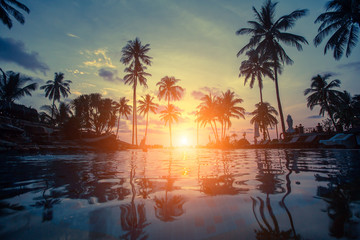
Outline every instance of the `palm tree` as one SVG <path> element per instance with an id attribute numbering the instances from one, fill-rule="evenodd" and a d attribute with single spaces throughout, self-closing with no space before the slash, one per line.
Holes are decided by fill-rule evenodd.
<path id="1" fill-rule="evenodd" d="M 32 81 L 32 79 L 28 77 L 24 77 L 20 76 L 20 73 L 15 73 L 11 71 L 9 71 L 5 74 L 1 68 L 0 69 L 2 76 L 0 76 L 0 106 L 2 105 L 6 106 L 10 108 L 12 103 L 16 100 L 26 95 L 31 96 L 31 92 L 37 89 L 37 83 L 32 83 L 28 85 L 24 86 L 28 81 Z"/>
<path id="2" fill-rule="evenodd" d="M 129 73 L 124 77 L 129 76 L 128 83 L 127 83 L 125 78 L 125 84 L 130 84 L 133 86 L 133 119 L 132 140 L 132 144 L 134 144 L 134 136 L 136 136 L 136 145 L 138 144 L 137 139 L 137 130 L 136 97 L 136 89 L 138 80 L 141 86 L 144 82 L 146 86 L 146 80 L 145 76 L 152 76 L 144 71 L 146 67 L 142 65 L 151 65 L 151 58 L 147 54 L 150 49 L 150 45 L 148 44 L 142 45 L 140 40 L 137 37 L 134 41 L 132 40 L 128 41 L 127 45 L 122 49 L 122 56 L 120 60 L 125 65 L 131 65 L 124 71 Z"/>
<path id="3" fill-rule="evenodd" d="M 148 126 L 148 122 L 149 112 L 156 113 L 156 111 L 159 106 L 159 105 L 153 102 L 154 97 L 153 97 L 148 94 L 144 96 L 142 96 L 142 100 L 139 100 L 139 105 L 138 110 L 140 114 L 146 115 L 146 127 L 145 131 L 144 144 L 146 144 L 147 132 Z"/>
<path id="4" fill-rule="evenodd" d="M 270 0 L 266 0 L 263 5 L 260 12 L 254 7 L 253 8 L 256 20 L 254 21 L 248 21 L 250 28 L 241 28 L 236 33 L 237 35 L 250 34 L 251 36 L 249 43 L 244 46 L 238 53 L 237 57 L 249 49 L 256 49 L 257 52 L 269 55 L 274 63 L 273 69 L 277 100 L 283 134 L 285 134 L 285 125 L 279 91 L 278 77 L 279 67 L 280 63 L 292 64 L 293 60 L 289 57 L 283 48 L 280 43 L 284 43 L 289 46 L 295 46 L 300 52 L 302 49 L 301 43 L 309 44 L 304 37 L 286 32 L 286 31 L 294 26 L 297 19 L 306 15 L 307 11 L 306 9 L 296 10 L 289 14 L 283 16 L 276 20 L 275 19 L 275 8 L 278 3 L 274 3 Z"/>
<path id="5" fill-rule="evenodd" d="M 345 50 L 346 57 L 350 56 L 352 49 L 356 46 L 358 39 L 358 35 L 360 24 L 360 0 L 332 0 L 327 2 L 326 7 L 326 12 L 319 15 L 315 22 L 316 23 L 321 23 L 320 27 L 319 27 L 317 36 L 314 38 L 314 42 L 315 46 L 320 45 L 323 40 L 331 33 L 334 33 L 329 39 L 325 46 L 324 51 L 324 55 L 330 49 L 334 51 L 333 55 L 336 60 L 340 60 Z"/>
<path id="6" fill-rule="evenodd" d="M 202 102 L 196 107 L 199 109 L 196 120 L 199 122 L 202 127 L 206 127 L 207 124 L 210 124 L 211 127 L 215 138 L 218 143 L 219 139 L 217 131 L 216 121 L 218 118 L 219 106 L 217 100 L 217 98 L 210 93 L 211 94 L 207 94 L 201 98 Z M 214 122 L 214 127 L 213 125 Z"/>
<path id="7" fill-rule="evenodd" d="M 132 107 L 126 103 L 129 101 L 129 100 L 124 97 L 120 98 L 119 102 L 116 107 L 117 107 L 118 113 L 119 113 L 117 127 L 116 133 L 116 137 L 117 139 L 120 124 L 120 120 L 121 116 L 125 116 L 128 120 L 128 115 L 129 115 L 132 109 Z"/>
<path id="8" fill-rule="evenodd" d="M 231 122 L 230 118 L 234 117 L 235 118 L 239 119 L 240 117 L 244 119 L 245 119 L 245 109 L 241 107 L 237 106 L 237 105 L 242 103 L 243 99 L 235 97 L 235 92 L 233 92 L 229 90 L 228 89 L 225 93 L 223 92 L 221 97 L 219 99 L 219 105 L 218 109 L 222 112 L 219 115 L 219 117 L 222 121 L 222 125 L 225 125 L 221 128 L 223 129 L 222 135 L 222 139 L 226 137 L 226 130 L 230 128 L 231 126 Z"/>
<path id="9" fill-rule="evenodd" d="M 158 96 L 159 100 L 163 99 L 163 98 L 168 101 L 168 105 L 170 105 L 170 100 L 176 101 L 181 99 L 184 91 L 184 90 L 185 89 L 175 84 L 181 80 L 176 78 L 172 76 L 173 77 L 170 77 L 166 76 L 162 78 L 161 81 L 156 84 L 156 86 L 159 86 L 159 91 Z"/>
<path id="10" fill-rule="evenodd" d="M 269 126 L 271 127 L 276 125 L 278 122 L 275 116 L 274 115 L 278 116 L 278 112 L 269 103 L 265 102 L 261 103 L 261 102 L 255 105 L 256 109 L 252 112 L 249 114 L 253 115 L 253 117 L 250 121 L 251 124 L 257 123 L 262 131 L 263 132 L 264 140 L 266 140 L 266 133 L 269 135 L 267 128 Z"/>
<path id="11" fill-rule="evenodd" d="M 55 75 L 54 80 L 48 80 L 45 85 L 41 86 L 40 89 L 44 89 L 45 91 L 45 97 L 47 97 L 51 100 L 53 100 L 52 105 L 53 110 L 52 111 L 51 118 L 53 118 L 55 105 L 55 101 L 61 102 L 60 101 L 61 96 L 65 98 L 68 97 L 68 94 L 71 94 L 70 89 L 70 83 L 72 83 L 72 81 L 68 80 L 64 80 L 64 73 L 58 72 L 60 73 L 55 73 Z"/>
<path id="12" fill-rule="evenodd" d="M 269 56 L 265 54 L 261 54 L 255 50 L 253 49 L 252 49 L 245 54 L 249 57 L 247 58 L 249 59 L 242 61 L 239 71 L 240 69 L 239 77 L 243 76 L 245 77 L 244 84 L 245 86 L 248 81 L 250 78 L 250 88 L 253 88 L 256 79 L 257 79 L 260 92 L 260 101 L 263 102 L 262 91 L 263 85 L 263 81 L 262 77 L 266 76 L 274 80 L 273 72 L 272 70 L 273 64 L 270 60 Z"/>
<path id="13" fill-rule="evenodd" d="M 175 107 L 173 104 L 169 104 L 171 105 L 166 106 L 165 110 L 164 110 L 159 113 L 163 114 L 159 118 L 165 122 L 165 125 L 169 124 L 170 142 L 170 146 L 172 149 L 172 140 L 171 125 L 174 121 L 177 122 L 178 122 L 179 118 L 181 114 Z"/>
<path id="14" fill-rule="evenodd" d="M 18 8 L 28 13 L 30 13 L 30 11 L 28 7 L 21 3 L 16 0 L 1 0 L 0 3 L 0 17 L 4 25 L 5 24 L 10 30 L 12 26 L 12 21 L 9 15 L 12 15 L 16 20 L 22 24 L 25 22 L 24 17 L 21 12 L 20 12 L 15 8 Z"/>
<path id="15" fill-rule="evenodd" d="M 339 103 L 333 108 L 336 109 L 336 110 L 334 114 L 334 119 L 338 119 L 338 124 L 340 124 L 346 128 L 347 129 L 354 126 L 353 125 L 355 121 L 355 116 L 356 116 L 359 109 L 356 108 L 355 103 L 349 92 L 345 91 L 340 93 L 339 98 Z"/>
<path id="16" fill-rule="evenodd" d="M 326 82 L 333 74 L 326 74 L 314 76 L 311 80 L 311 87 L 304 90 L 304 96 L 311 94 L 307 98 L 307 106 L 311 110 L 317 105 L 321 106 L 319 114 L 320 115 L 324 116 L 325 111 L 327 112 L 335 128 L 336 126 L 333 116 L 333 111 L 331 107 L 332 105 L 336 105 L 339 101 L 339 96 L 342 92 L 332 89 L 336 87 L 340 87 L 341 82 L 337 79 L 333 80 L 329 83 Z"/>

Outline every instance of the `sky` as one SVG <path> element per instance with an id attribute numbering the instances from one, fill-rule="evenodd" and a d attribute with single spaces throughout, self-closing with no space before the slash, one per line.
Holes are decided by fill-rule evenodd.
<path id="1" fill-rule="evenodd" d="M 10 70 L 30 76 L 41 86 L 48 80 L 53 80 L 55 72 L 65 72 L 65 79 L 71 80 L 71 96 L 65 101 L 69 102 L 80 95 L 98 92 L 103 96 L 117 101 L 121 96 L 132 100 L 132 88 L 122 81 L 125 66 L 120 62 L 121 50 L 129 41 L 138 37 L 143 44 L 150 44 L 151 49 L 147 54 L 153 58 L 148 71 L 152 76 L 148 78 L 148 89 L 138 87 L 137 99 L 146 94 L 157 95 L 156 83 L 166 76 L 173 76 L 180 80 L 179 85 L 186 89 L 182 100 L 174 103 L 181 111 L 182 115 L 178 124 L 173 125 L 173 143 L 178 146 L 183 144 L 196 145 L 196 127 L 193 114 L 200 102 L 200 97 L 207 93 L 219 94 L 228 90 L 234 91 L 244 101 L 241 106 L 245 108 L 247 113 L 252 112 L 259 101 L 259 91 L 256 85 L 251 90 L 248 84 L 244 87 L 244 78 L 239 76 L 239 67 L 245 56 L 236 57 L 237 52 L 248 42 L 249 36 L 238 36 L 234 33 L 240 28 L 248 27 L 247 21 L 255 19 L 251 7 L 261 8 L 262 0 L 247 1 L 243 0 L 91 0 L 30 0 L 21 0 L 32 12 L 25 14 L 25 24 L 21 25 L 14 20 L 13 28 L 9 30 L 5 25 L 0 24 L 0 67 L 6 71 Z M 307 127 L 313 127 L 324 119 L 318 116 L 319 108 L 310 111 L 306 106 L 306 98 L 303 94 L 304 90 L 309 87 L 311 78 L 316 75 L 330 72 L 342 82 L 340 90 L 346 90 L 353 95 L 360 93 L 359 75 L 360 71 L 360 44 L 353 51 L 351 56 L 336 62 L 331 53 L 323 54 L 324 42 L 316 48 L 312 42 L 317 32 L 318 24 L 314 24 L 316 17 L 324 11 L 326 0 L 311 1 L 279 0 L 276 9 L 276 18 L 298 9 L 309 9 L 309 14 L 296 22 L 295 27 L 288 32 L 304 36 L 310 45 L 303 45 L 303 51 L 299 52 L 294 48 L 283 46 L 295 64 L 285 66 L 283 72 L 279 77 L 280 92 L 285 119 L 289 113 L 292 117 L 295 125 L 301 124 Z M 159 119 L 159 114 L 150 114 L 150 123 L 147 143 L 169 145 L 168 127 Z M 229 134 L 236 133 L 240 139 L 245 131 L 247 139 L 251 142 L 253 138 L 253 127 L 250 123 L 251 116 L 246 114 L 246 119 L 233 119 Z M 50 104 L 50 100 L 46 99 L 43 90 L 36 90 L 32 96 L 22 99 L 18 102 L 38 109 L 45 104 Z M 263 100 L 277 108 L 274 82 L 264 78 Z M 131 142 L 131 120 L 121 119 L 120 131 L 122 140 Z M 200 144 L 206 144 L 211 136 L 208 127 L 200 129 Z M 145 120 L 141 115 L 138 119 L 138 142 L 144 136 Z M 166 105 L 165 101 L 155 100 L 161 105 Z M 272 137 L 276 136 L 274 128 L 271 132 Z"/>

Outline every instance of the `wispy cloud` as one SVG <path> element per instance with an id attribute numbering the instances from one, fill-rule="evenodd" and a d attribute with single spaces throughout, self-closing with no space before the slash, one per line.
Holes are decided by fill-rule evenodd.
<path id="1" fill-rule="evenodd" d="M 115 68 L 115 67 L 112 63 L 111 59 L 107 55 L 107 49 L 96 49 L 98 50 L 90 51 L 88 50 L 84 51 L 80 51 L 80 54 L 84 54 L 90 60 L 83 62 L 84 65 L 88 67 L 107 68 Z"/>
<path id="2" fill-rule="evenodd" d="M 117 70 L 113 70 L 104 68 L 100 68 L 102 69 L 99 69 L 98 75 L 104 79 L 104 80 L 112 82 L 117 81 L 122 81 L 122 79 L 121 78 L 117 76 Z"/>
<path id="3" fill-rule="evenodd" d="M 70 37 L 80 39 L 80 37 L 76 35 L 71 33 L 67 33 L 66 35 Z"/>
<path id="4" fill-rule="evenodd" d="M 21 41 L 17 41 L 11 38 L 0 38 L 0 61 L 8 62 L 12 62 L 17 64 L 25 68 L 34 72 L 39 71 L 46 75 L 46 71 L 50 68 L 44 63 L 39 60 L 39 55 L 37 52 L 33 51 L 30 53 L 26 51 L 25 44 Z"/>

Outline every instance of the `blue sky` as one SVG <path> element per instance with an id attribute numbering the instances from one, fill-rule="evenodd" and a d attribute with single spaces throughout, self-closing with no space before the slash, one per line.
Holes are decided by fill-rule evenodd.
<path id="1" fill-rule="evenodd" d="M 132 88 L 122 83 L 124 65 L 120 64 L 121 52 L 127 41 L 139 37 L 144 44 L 149 43 L 151 48 L 149 55 L 153 57 L 153 65 L 147 70 L 153 75 L 148 80 L 149 89 L 139 88 L 138 97 L 148 93 L 156 94 L 156 83 L 166 75 L 181 79 L 180 84 L 187 90 L 182 101 L 175 104 L 183 110 L 181 123 L 175 128 L 174 137 L 180 139 L 185 135 L 194 143 L 194 126 L 192 113 L 200 102 L 197 98 L 200 93 L 225 91 L 231 89 L 244 99 L 243 107 L 249 112 L 253 111 L 255 103 L 259 101 L 258 88 L 251 89 L 243 84 L 243 78 L 238 78 L 238 69 L 244 57 L 236 58 L 237 51 L 248 42 L 249 36 L 236 36 L 234 31 L 247 26 L 247 21 L 255 19 L 250 7 L 254 6 L 259 9 L 263 1 L 228 0 L 224 1 L 202 0 L 169 1 L 161 0 L 72 0 L 63 1 L 57 0 L 47 1 L 43 0 L 21 1 L 31 9 L 30 15 L 25 14 L 26 23 L 22 25 L 16 22 L 11 30 L 0 24 L 0 66 L 5 70 L 13 70 L 33 77 L 41 84 L 54 77 L 54 72 L 64 72 L 67 79 L 73 80 L 71 98 L 87 93 L 98 92 L 115 100 L 124 96 L 132 100 Z M 311 77 L 319 73 L 331 72 L 342 81 L 342 89 L 354 94 L 360 93 L 358 78 L 360 71 L 359 46 L 357 46 L 350 57 L 335 61 L 331 52 L 324 56 L 323 51 L 324 43 L 315 48 L 312 42 L 319 26 L 313 23 L 317 16 L 324 11 L 325 0 L 312 1 L 280 0 L 277 6 L 276 16 L 279 17 L 296 9 L 308 8 L 310 12 L 307 16 L 299 20 L 290 32 L 304 36 L 309 43 L 301 53 L 292 48 L 284 47 L 295 63 L 284 68 L 283 74 L 279 77 L 281 97 L 285 116 L 290 113 L 294 120 L 294 125 L 301 123 L 309 128 L 321 120 L 313 116 L 318 114 L 318 109 L 311 111 L 306 108 L 306 99 L 303 95 L 303 90 L 309 86 Z M 167 129 L 159 121 L 158 116 L 151 116 L 152 128 L 150 134 L 151 143 L 167 144 Z M 38 108 L 44 104 L 49 104 L 42 91 L 38 89 L 32 98 L 23 98 L 22 103 Z M 252 139 L 251 134 L 250 116 L 246 120 L 233 121 L 232 131 L 241 135 L 245 130 L 248 134 L 248 139 Z M 264 99 L 276 107 L 275 87 L 272 81 L 264 79 Z M 130 121 L 122 121 L 122 137 L 126 140 L 130 139 Z M 209 137 L 205 129 L 201 142 L 206 143 Z M 144 128 L 144 121 L 140 121 L 140 131 Z M 156 134 L 163 137 L 151 138 L 151 134 Z"/>

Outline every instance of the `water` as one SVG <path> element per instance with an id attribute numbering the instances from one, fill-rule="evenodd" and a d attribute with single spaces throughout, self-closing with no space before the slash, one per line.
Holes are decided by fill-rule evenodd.
<path id="1" fill-rule="evenodd" d="M 357 239 L 360 235 L 360 150 L 238 150 L 228 151 L 199 149 L 186 149 L 168 150 L 164 149 L 145 152 L 135 150 L 112 153 L 65 155 L 0 156 L 0 239 L 340 239 Z"/>

